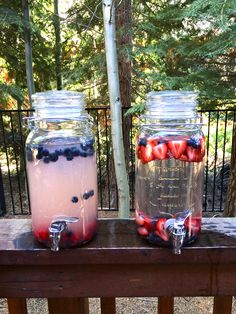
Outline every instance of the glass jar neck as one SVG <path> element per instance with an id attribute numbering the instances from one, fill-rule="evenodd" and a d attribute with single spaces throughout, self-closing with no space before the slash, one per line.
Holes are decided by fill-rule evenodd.
<path id="1" fill-rule="evenodd" d="M 35 109 L 34 117 L 38 119 L 78 119 L 80 120 L 84 118 L 86 119 L 87 115 L 85 111 L 85 98 L 83 93 L 76 92 L 70 91 L 62 90 L 60 91 L 51 91 L 36 93 L 32 95 L 33 104 L 33 108 Z"/>
<path id="2" fill-rule="evenodd" d="M 169 120 L 176 121 L 181 121 L 185 120 L 192 121 L 196 119 L 197 115 L 195 110 L 197 103 L 197 98 L 198 94 L 194 92 L 188 91 L 165 91 L 159 92 L 151 91 L 147 96 L 146 107 L 147 111 L 145 113 L 141 118 L 147 119 L 156 120 L 160 122 L 163 121 L 171 121 Z"/>

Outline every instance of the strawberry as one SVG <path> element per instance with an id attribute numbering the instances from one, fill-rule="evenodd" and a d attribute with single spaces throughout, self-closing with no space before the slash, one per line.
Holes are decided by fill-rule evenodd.
<path id="1" fill-rule="evenodd" d="M 165 143 L 161 143 L 153 147 L 152 152 L 154 157 L 159 160 L 162 160 L 166 158 L 168 149 L 167 145 Z"/>
<path id="2" fill-rule="evenodd" d="M 144 219 L 142 215 L 140 215 L 136 210 L 136 220 L 135 220 L 138 225 L 143 226 L 144 224 Z"/>
<path id="3" fill-rule="evenodd" d="M 194 235 L 198 235 L 200 233 L 201 229 L 201 216 L 197 217 L 189 216 L 191 217 L 188 217 L 185 221 L 184 225 L 185 227 L 188 231 L 191 236 Z"/>
<path id="4" fill-rule="evenodd" d="M 202 157 L 203 158 L 201 154 L 201 148 L 198 148 L 196 149 L 190 146 L 189 147 L 188 145 L 187 150 L 188 161 L 193 162 L 198 162 L 202 161 Z"/>
<path id="5" fill-rule="evenodd" d="M 146 229 L 150 231 L 154 231 L 155 229 L 155 224 L 156 224 L 155 220 L 154 220 L 151 218 L 147 216 L 145 216 L 144 219 L 144 224 L 143 224 Z"/>
<path id="6" fill-rule="evenodd" d="M 167 219 L 165 218 L 162 218 L 158 219 L 158 220 L 156 224 L 156 229 L 155 234 L 159 236 L 162 240 L 167 241 L 169 240 L 169 235 L 167 231 L 164 226 L 165 223 Z"/>
<path id="7" fill-rule="evenodd" d="M 140 148 L 140 153 L 139 155 L 141 160 L 143 164 L 147 163 L 153 160 L 154 158 L 152 151 L 152 145 L 148 144 L 147 143 L 146 147 L 142 146 Z"/>
<path id="8" fill-rule="evenodd" d="M 201 149 L 201 153 L 202 159 L 205 155 L 206 142 L 205 137 L 204 134 L 200 140 Z"/>
<path id="9" fill-rule="evenodd" d="M 171 153 L 175 159 L 179 159 L 185 151 L 187 147 L 187 143 L 186 140 L 173 140 L 168 142 L 168 146 Z"/>
<path id="10" fill-rule="evenodd" d="M 139 227 L 137 230 L 137 231 L 139 234 L 140 235 L 146 237 L 149 235 L 149 231 L 144 227 Z"/>
<path id="11" fill-rule="evenodd" d="M 157 143 L 157 139 L 151 138 L 151 137 L 147 139 L 147 143 L 153 146 L 155 146 Z"/>
<path id="12" fill-rule="evenodd" d="M 188 157 L 184 154 L 180 156 L 182 157 L 179 158 L 179 160 L 184 161 L 188 161 Z"/>

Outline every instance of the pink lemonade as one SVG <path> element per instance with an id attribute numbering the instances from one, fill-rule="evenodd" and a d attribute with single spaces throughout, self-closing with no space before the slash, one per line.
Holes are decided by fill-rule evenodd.
<path id="1" fill-rule="evenodd" d="M 60 247 L 70 247 L 82 244 L 92 239 L 97 231 L 97 182 L 96 159 L 93 147 L 93 139 L 88 142 L 78 143 L 67 143 L 69 144 L 55 142 L 36 145 L 27 145 L 26 149 L 27 159 L 27 171 L 29 186 L 33 231 L 37 240 L 50 247 L 49 228 L 53 220 L 59 219 L 65 217 L 76 217 L 79 221 L 68 224 L 66 230 L 61 234 Z"/>

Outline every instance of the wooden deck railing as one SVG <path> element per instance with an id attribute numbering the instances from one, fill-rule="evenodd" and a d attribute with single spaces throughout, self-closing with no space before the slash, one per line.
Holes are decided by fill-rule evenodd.
<path id="1" fill-rule="evenodd" d="M 115 297 L 158 297 L 158 314 L 170 314 L 174 312 L 174 296 L 214 296 L 213 314 L 230 314 L 232 306 L 232 296 L 236 296 L 236 218 L 213 218 L 203 220 L 203 229 L 198 241 L 190 247 L 183 248 L 181 255 L 173 255 L 171 249 L 154 247 L 148 244 L 137 236 L 133 220 L 101 219 L 99 232 L 95 239 L 88 244 L 80 248 L 64 250 L 53 252 L 37 243 L 33 238 L 31 230 L 31 221 L 27 219 L 0 219 L 0 297 L 8 299 L 9 314 L 27 314 L 26 298 L 48 298 L 49 314 L 89 314 L 88 297 L 101 297 L 101 314 L 112 314 L 116 313 Z"/>

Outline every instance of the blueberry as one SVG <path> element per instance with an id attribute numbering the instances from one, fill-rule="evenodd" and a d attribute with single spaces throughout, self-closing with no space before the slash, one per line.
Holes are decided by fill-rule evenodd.
<path id="1" fill-rule="evenodd" d="M 69 153 L 66 157 L 67 161 L 69 161 L 73 160 L 74 156 L 73 158 L 72 152 L 70 155 Z"/>
<path id="2" fill-rule="evenodd" d="M 80 155 L 79 148 L 78 150 L 75 146 L 73 149 L 72 147 L 72 154 L 75 158 L 76 157 Z"/>
<path id="3" fill-rule="evenodd" d="M 58 160 L 58 155 L 55 153 L 50 153 L 49 156 L 50 161 L 55 162 Z"/>
<path id="4" fill-rule="evenodd" d="M 94 149 L 93 148 L 89 148 L 86 152 L 88 156 L 93 156 L 94 154 Z"/>
<path id="5" fill-rule="evenodd" d="M 47 149 L 43 149 L 42 151 L 42 155 L 46 157 L 47 156 L 49 156 L 49 151 Z"/>
<path id="6" fill-rule="evenodd" d="M 63 152 L 60 148 L 59 150 L 55 150 L 55 154 L 58 156 L 62 156 L 63 154 Z"/>
<path id="7" fill-rule="evenodd" d="M 88 199 L 94 195 L 94 190 L 90 190 L 90 191 L 84 193 L 83 195 L 83 199 L 87 200 Z"/>
<path id="8" fill-rule="evenodd" d="M 81 143 L 81 148 L 86 151 L 90 148 L 85 144 L 87 143 Z"/>
<path id="9" fill-rule="evenodd" d="M 90 196 L 89 193 L 90 192 L 85 192 L 83 195 L 83 199 L 87 200 Z"/>
<path id="10" fill-rule="evenodd" d="M 94 190 L 90 190 L 89 193 L 91 198 L 94 194 Z"/>
<path id="11" fill-rule="evenodd" d="M 82 149 L 82 145 L 79 149 L 79 156 L 83 157 L 87 157 L 87 152 Z"/>
<path id="12" fill-rule="evenodd" d="M 200 139 L 196 137 L 191 137 L 191 138 L 187 140 L 188 147 L 189 146 L 190 146 L 196 149 L 200 148 L 201 146 Z"/>
<path id="13" fill-rule="evenodd" d="M 26 150 L 26 155 L 27 161 L 31 162 L 32 160 L 33 162 L 33 155 L 31 149 L 27 147 Z"/>
<path id="14" fill-rule="evenodd" d="M 41 152 L 39 150 L 36 156 L 36 158 L 40 160 L 40 158 L 41 160 L 43 156 Z"/>
<path id="15" fill-rule="evenodd" d="M 50 161 L 50 157 L 49 156 L 45 156 L 43 159 L 44 163 L 49 163 Z"/>
<path id="16" fill-rule="evenodd" d="M 91 149 L 93 147 L 94 143 L 94 139 L 90 139 L 86 141 L 86 146 L 90 147 Z"/>
<path id="17" fill-rule="evenodd" d="M 72 152 L 70 148 L 65 148 L 67 149 L 64 149 L 63 155 L 66 156 L 72 155 Z"/>
<path id="18" fill-rule="evenodd" d="M 42 153 L 43 150 L 43 146 L 39 145 L 37 149 L 38 149 L 38 152 Z"/>
<path id="19" fill-rule="evenodd" d="M 147 144 L 147 139 L 145 138 L 140 138 L 138 142 L 138 145 L 141 146 L 146 146 Z"/>
<path id="20" fill-rule="evenodd" d="M 78 201 L 78 197 L 77 196 L 73 196 L 71 200 L 73 203 L 77 203 Z"/>

